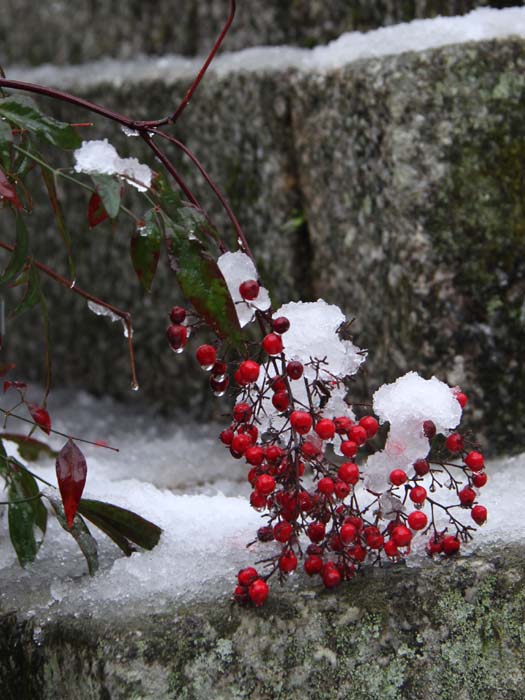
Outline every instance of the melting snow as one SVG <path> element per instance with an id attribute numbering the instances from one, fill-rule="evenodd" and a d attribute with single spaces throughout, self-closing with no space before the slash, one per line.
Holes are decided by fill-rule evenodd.
<path id="1" fill-rule="evenodd" d="M 152 172 L 148 166 L 139 162 L 136 158 L 121 158 L 114 147 L 105 139 L 87 141 L 83 142 L 81 148 L 74 151 L 75 163 L 74 170 L 78 172 L 93 174 L 119 175 L 124 178 L 139 191 L 147 191 L 151 184 Z"/>

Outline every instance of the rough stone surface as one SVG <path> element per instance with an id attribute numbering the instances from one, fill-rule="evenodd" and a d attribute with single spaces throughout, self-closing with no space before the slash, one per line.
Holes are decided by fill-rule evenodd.
<path id="1" fill-rule="evenodd" d="M 190 55 L 207 52 L 227 16 L 229 0 L 169 0 L 149 1 L 131 0 L 117 4 L 107 0 L 77 0 L 73 5 L 63 0 L 53 2 L 37 3 L 32 0 L 3 0 L 0 16 L 0 65 L 8 63 L 37 64 L 47 62 L 58 64 L 77 63 L 106 56 L 129 58 L 139 53 L 156 54 L 175 52 Z M 346 31 L 358 30 L 363 31 L 391 24 L 439 15 L 461 15 L 477 7 L 489 6 L 502 8 L 524 4 L 516 0 L 380 0 L 272 0 L 262 3 L 258 0 L 239 0 L 236 21 L 227 39 L 226 48 L 233 50 L 256 45 L 293 44 L 311 46 L 331 40 Z M 27 31 L 28 26 L 39 27 L 38 35 Z"/>
<path id="2" fill-rule="evenodd" d="M 162 613 L 146 615 L 129 610 L 127 614 L 101 614 L 98 618 L 49 616 L 47 621 L 24 620 L 14 611 L 2 611 L 0 618 L 0 693 L 3 700 L 54 700 L 73 696 L 79 700 L 165 700 L 249 699 L 264 700 L 329 700 L 381 698 L 387 700 L 522 700 L 525 668 L 525 577 L 523 567 L 523 546 L 486 552 L 482 557 L 447 562 L 419 570 L 400 567 L 365 574 L 333 593 L 312 590 L 275 592 L 262 610 L 240 609 L 226 601 L 167 606 Z"/>

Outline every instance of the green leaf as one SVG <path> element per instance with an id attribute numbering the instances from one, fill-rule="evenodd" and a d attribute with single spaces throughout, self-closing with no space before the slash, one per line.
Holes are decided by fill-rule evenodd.
<path id="1" fill-rule="evenodd" d="M 103 204 L 106 212 L 111 219 L 115 219 L 119 213 L 121 198 L 122 182 L 118 179 L 110 175 L 93 175 L 92 178 Z"/>
<path id="2" fill-rule="evenodd" d="M 23 96 L 0 98 L 0 115 L 16 126 L 34 133 L 53 145 L 65 149 L 72 149 L 79 148 L 82 140 L 72 126 L 43 114 L 32 99 Z"/>
<path id="3" fill-rule="evenodd" d="M 40 491 L 37 483 L 34 477 L 16 460 L 15 461 L 20 470 L 15 473 L 15 478 L 18 485 L 18 490 L 23 494 L 22 498 L 32 498 L 33 500 L 27 502 L 33 510 L 34 519 L 37 526 L 41 531 L 44 537 L 47 527 L 47 511 L 43 503 L 41 498 L 36 498 Z M 42 542 L 43 538 L 38 543 L 38 547 Z"/>
<path id="4" fill-rule="evenodd" d="M 136 230 L 131 238 L 130 247 L 132 262 L 135 271 L 140 282 L 146 291 L 149 292 L 156 272 L 160 255 L 161 237 L 162 236 L 154 210 L 150 210 L 146 213 L 144 226 Z"/>
<path id="5" fill-rule="evenodd" d="M 2 439 L 0 439 L 0 475 L 4 475 L 8 469 L 8 457 Z"/>
<path id="6" fill-rule="evenodd" d="M 23 268 L 28 255 L 28 236 L 26 227 L 23 218 L 19 213 L 15 213 L 16 229 L 16 240 L 15 249 L 4 272 L 0 277 L 0 284 L 3 284 L 17 276 Z"/>
<path id="7" fill-rule="evenodd" d="M 25 470 L 15 459 L 11 458 L 10 463 L 18 467 L 17 471 L 12 470 L 10 474 L 10 484 L 8 490 L 8 497 L 9 501 L 8 514 L 9 534 L 19 562 L 23 567 L 34 560 L 45 535 L 47 523 L 47 511 L 40 498 L 35 498 L 40 493 L 34 477 Z M 42 531 L 42 538 L 37 541 L 35 534 L 35 525 Z M 22 499 L 33 499 L 28 501 Z"/>
<path id="8" fill-rule="evenodd" d="M 10 318 L 13 318 L 30 309 L 37 305 L 40 301 L 41 296 L 40 279 L 39 272 L 35 265 L 31 264 L 27 277 L 27 284 L 24 296 L 18 305 L 10 314 Z"/>
<path id="9" fill-rule="evenodd" d="M 12 142 L 13 139 L 12 130 L 9 124 L 5 121 L 0 119 L 0 143 Z"/>
<path id="10" fill-rule="evenodd" d="M 63 529 L 67 532 L 74 538 L 86 560 L 88 567 L 89 574 L 93 576 L 99 568 L 98 553 L 98 547 L 96 541 L 91 534 L 83 518 L 77 512 L 71 529 L 67 523 L 65 513 L 62 504 L 55 491 L 47 488 L 45 495 L 51 504 L 58 520 Z"/>
<path id="11" fill-rule="evenodd" d="M 130 542 L 148 550 L 153 549 L 158 542 L 162 531 L 157 525 L 126 509 L 104 502 L 82 498 L 77 511 L 104 532 L 129 556 L 134 550 Z"/>
<path id="12" fill-rule="evenodd" d="M 71 280 L 75 279 L 75 267 L 72 255 L 72 243 L 70 234 L 66 222 L 62 207 L 58 198 L 55 182 L 55 177 L 53 173 L 42 167 L 41 172 L 43 178 L 59 232 L 67 251 Z"/>
<path id="13" fill-rule="evenodd" d="M 0 439 L 17 444 L 19 454 L 24 460 L 31 461 L 37 461 L 43 455 L 55 459 L 58 453 L 45 443 L 29 436 L 12 433 L 0 433 Z M 2 468 L 1 459 L 0 461 L 0 472 Z M 3 455 L 0 451 L 0 457 Z"/>

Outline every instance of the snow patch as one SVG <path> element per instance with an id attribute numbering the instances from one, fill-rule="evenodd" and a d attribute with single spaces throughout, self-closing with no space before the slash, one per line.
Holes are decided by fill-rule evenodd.
<path id="1" fill-rule="evenodd" d="M 138 190 L 144 192 L 151 186 L 152 172 L 148 166 L 139 162 L 136 158 L 120 158 L 114 146 L 105 139 L 101 140 L 84 141 L 80 149 L 74 150 L 75 164 L 74 168 L 76 172 L 91 174 L 119 175 L 125 179 Z"/>

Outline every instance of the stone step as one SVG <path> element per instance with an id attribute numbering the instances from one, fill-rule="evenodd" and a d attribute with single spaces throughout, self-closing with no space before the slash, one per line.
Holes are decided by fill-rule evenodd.
<path id="1" fill-rule="evenodd" d="M 525 256 L 523 233 L 525 221 L 521 183 L 525 175 L 525 128 L 521 113 L 525 92 L 525 43 L 522 37 L 506 37 L 346 62 L 342 56 L 334 69 L 301 67 L 305 54 L 260 49 L 255 61 L 242 52 L 207 77 L 177 128 L 177 136 L 196 152 L 228 196 L 246 230 L 276 304 L 292 299 L 323 297 L 357 318 L 354 326 L 356 343 L 371 350 L 360 397 L 411 368 L 440 377 L 472 394 L 469 425 L 484 435 L 489 448 L 508 451 L 525 440 L 525 378 L 523 370 Z M 166 409 L 184 403 L 202 411 L 202 377 L 190 356 L 172 356 L 163 337 L 167 311 L 178 297 L 167 270 L 160 273 L 152 295 L 141 300 L 128 258 L 130 227 L 115 235 L 105 227 L 86 232 L 86 198 L 78 193 L 67 201 L 79 259 L 78 284 L 135 313 L 137 358 L 145 397 Z M 123 397 L 130 394 L 125 344 L 120 332 L 85 311 L 85 304 L 48 284 L 58 380 Z M 168 113 L 187 87 L 188 76 L 181 78 L 161 60 L 144 72 L 144 64 L 129 64 L 120 76 L 98 78 L 97 67 L 48 74 L 48 81 L 144 119 Z M 33 330 L 38 321 L 29 314 L 9 331 L 8 351 L 31 377 L 43 377 L 34 357 L 40 355 L 40 336 Z M 34 251 L 44 259 L 63 268 L 64 257 L 44 202 L 39 202 L 35 216 L 39 232 Z M 96 133 L 110 136 L 121 152 L 147 157 L 136 143 L 104 124 Z M 212 215 L 226 232 L 228 223 L 210 198 Z M 57 114 L 77 121 L 80 114 L 60 108 Z M 190 170 L 180 164 L 190 182 L 199 184 Z M 517 20 L 510 31 L 522 31 Z"/>
<path id="2" fill-rule="evenodd" d="M 48 62 L 56 64 L 79 63 L 107 56 L 129 58 L 141 53 L 160 54 L 174 51 L 189 55 L 208 52 L 228 13 L 228 0 L 159 0 L 153 4 L 134 0 L 117 4 L 108 0 L 77 0 L 74 6 L 64 0 L 40 3 L 29 0 L 4 0 L 0 17 L 0 65 L 15 63 L 35 65 Z M 459 15 L 478 7 L 490 6 L 500 8 L 522 5 L 518 0 L 412 0 L 401 2 L 397 0 L 331 0 L 327 2 L 300 0 L 284 2 L 280 0 L 239 0 L 236 20 L 227 39 L 226 49 L 234 50 L 257 45 L 295 44 L 302 46 L 312 46 L 335 38 L 345 31 L 363 31 L 386 25 L 440 15 Z"/>

